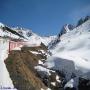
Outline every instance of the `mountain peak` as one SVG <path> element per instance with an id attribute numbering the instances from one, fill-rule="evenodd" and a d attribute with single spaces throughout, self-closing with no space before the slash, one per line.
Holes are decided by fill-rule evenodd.
<path id="1" fill-rule="evenodd" d="M 68 32 L 74 29 L 75 27 L 73 25 L 69 24 L 65 24 L 60 31 L 60 33 L 58 35 L 59 37 Z"/>
<path id="2" fill-rule="evenodd" d="M 0 27 L 4 27 L 5 25 L 4 24 L 0 22 Z"/>
<path id="3" fill-rule="evenodd" d="M 77 27 L 89 20 L 90 20 L 90 16 L 85 16 L 87 17 L 81 18 L 79 19 L 76 26 Z"/>

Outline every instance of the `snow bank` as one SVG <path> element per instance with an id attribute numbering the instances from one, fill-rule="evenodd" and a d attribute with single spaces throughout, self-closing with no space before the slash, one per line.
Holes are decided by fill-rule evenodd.
<path id="1" fill-rule="evenodd" d="M 38 52 L 34 51 L 29 51 L 34 54 L 40 54 Z"/>
<path id="2" fill-rule="evenodd" d="M 1 88 L 14 88 L 13 84 L 11 78 L 10 80 L 9 72 L 8 72 L 6 67 L 4 61 L 7 57 L 8 55 L 8 48 L 9 44 L 8 40 L 2 39 L 0 39 L 0 84 Z"/>
<path id="3" fill-rule="evenodd" d="M 38 66 L 40 65 L 36 66 L 35 65 L 35 69 L 39 72 L 44 72 L 45 75 L 51 75 L 50 70 L 42 66 Z"/>

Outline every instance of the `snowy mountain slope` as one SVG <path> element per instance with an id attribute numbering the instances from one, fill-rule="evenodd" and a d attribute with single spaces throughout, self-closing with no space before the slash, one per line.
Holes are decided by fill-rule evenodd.
<path id="1" fill-rule="evenodd" d="M 48 36 L 46 37 L 40 36 L 37 34 L 32 32 L 31 30 L 23 28 L 15 27 L 13 28 L 12 26 L 11 28 L 1 23 L 0 24 L 0 36 L 3 37 L 8 38 L 19 39 L 23 39 L 25 41 L 29 41 L 30 43 L 34 45 L 35 44 L 40 45 L 41 43 L 41 42 L 45 44 L 47 47 L 49 43 L 55 38 L 57 37 L 55 36 Z"/>
<path id="2" fill-rule="evenodd" d="M 7 26 L 1 23 L 0 24 L 0 37 L 9 38 L 19 39 L 20 38 L 24 38 L 24 36 L 23 36 L 14 30 Z"/>
<path id="3" fill-rule="evenodd" d="M 70 30 L 65 34 L 63 34 L 60 38 L 60 42 L 57 44 L 56 44 L 55 48 L 51 49 L 51 51 L 53 54 L 52 56 L 48 58 L 46 64 L 45 62 L 45 66 L 49 67 L 47 68 L 52 68 L 58 70 L 63 71 L 66 76 L 67 81 L 71 79 L 73 73 L 74 73 L 76 77 L 84 77 L 90 79 L 90 19 L 86 21 L 86 22 L 79 26 L 75 28 L 71 31 Z"/>
<path id="4" fill-rule="evenodd" d="M 61 41 L 56 47 L 53 51 L 52 49 L 53 55 L 59 56 L 65 59 L 68 59 L 73 60 L 71 59 L 75 60 L 76 57 L 77 60 L 80 59 L 79 61 L 83 60 L 82 61 L 82 62 L 85 61 L 85 62 L 89 62 L 90 60 L 89 61 L 90 55 L 89 56 L 90 51 L 90 47 L 89 49 L 90 43 L 90 31 L 89 33 L 90 27 L 90 20 L 89 20 L 80 26 L 65 34 L 61 37 Z M 77 62 L 76 60 L 75 63 Z M 58 51 L 58 55 L 57 53 Z M 90 70 L 90 67 L 89 68 Z"/>
<path id="5" fill-rule="evenodd" d="M 45 44 L 47 47 L 49 43 L 55 38 L 57 37 L 55 36 L 40 36 L 37 34 L 32 32 L 31 30 L 23 28 L 20 28 L 16 27 L 18 28 L 13 28 L 14 30 L 21 34 L 26 38 L 28 39 L 25 41 L 29 41 L 34 44 L 39 44 L 40 46 L 41 42 Z"/>
<path id="6" fill-rule="evenodd" d="M 66 33 L 68 33 L 68 32 L 73 30 L 73 29 L 76 27 L 70 24 L 67 24 L 63 26 L 56 38 L 55 38 L 49 43 L 48 48 L 50 49 L 55 47 L 60 41 L 61 36 Z"/>

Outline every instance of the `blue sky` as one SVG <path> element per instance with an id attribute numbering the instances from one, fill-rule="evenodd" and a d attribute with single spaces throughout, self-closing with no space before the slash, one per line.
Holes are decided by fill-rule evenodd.
<path id="1" fill-rule="evenodd" d="M 26 28 L 32 29 L 32 31 L 41 35 L 53 35 L 59 33 L 59 32 L 63 25 L 68 23 L 72 24 L 76 23 L 78 19 L 87 15 L 90 15 L 90 0 L 0 0 L 0 22 L 1 22 L 10 26 L 18 26 Z"/>

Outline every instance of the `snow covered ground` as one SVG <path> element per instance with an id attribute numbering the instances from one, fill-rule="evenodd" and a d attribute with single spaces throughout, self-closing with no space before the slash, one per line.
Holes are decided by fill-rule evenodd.
<path id="1" fill-rule="evenodd" d="M 8 40 L 2 39 L 0 39 L 0 90 L 4 90 L 8 89 L 6 90 L 10 90 L 7 88 L 14 88 L 12 81 L 10 78 L 9 74 L 5 65 L 4 60 L 7 58 L 8 54 L 8 45 L 9 47 L 8 43 L 9 44 Z M 15 90 L 17 89 L 13 89 L 11 90 Z M 6 89 L 5 89 L 5 88 L 6 88 Z"/>

